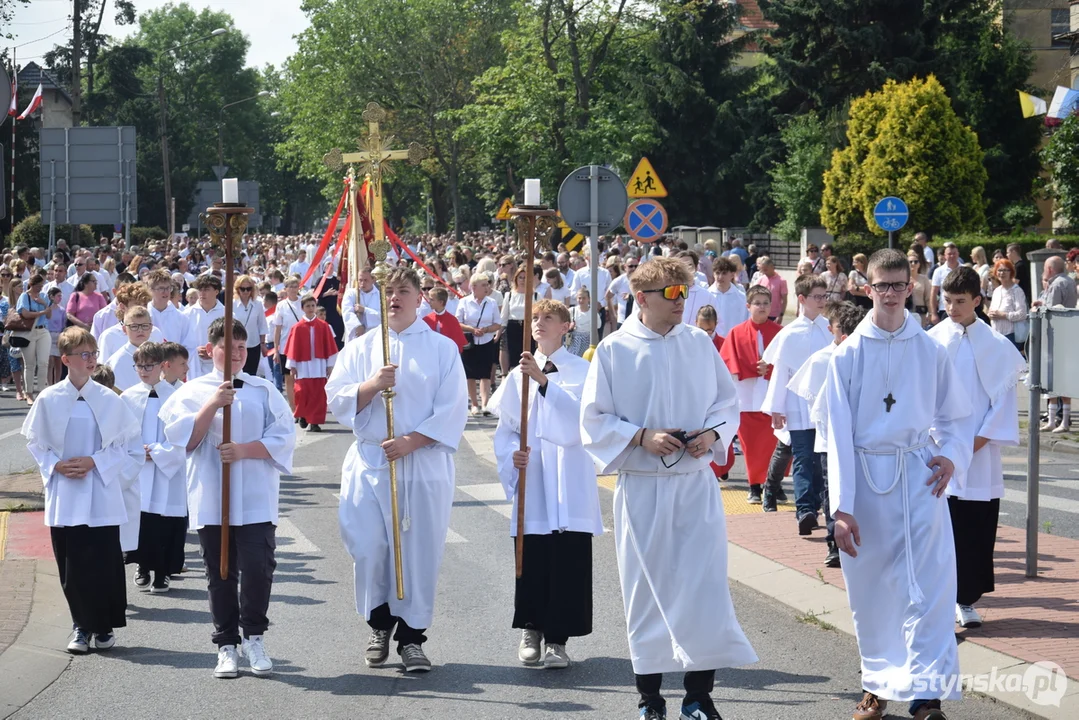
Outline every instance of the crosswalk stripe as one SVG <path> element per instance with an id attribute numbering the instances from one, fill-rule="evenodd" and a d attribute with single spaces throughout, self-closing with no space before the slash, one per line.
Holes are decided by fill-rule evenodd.
<path id="1" fill-rule="evenodd" d="M 459 490 L 484 503 L 489 507 L 509 519 L 512 514 L 512 503 L 505 498 L 505 491 L 501 483 L 489 483 L 485 484 L 463 485 L 457 486 Z"/>
<path id="2" fill-rule="evenodd" d="M 293 466 L 291 475 L 296 476 L 308 476 L 317 473 L 328 472 L 331 468 L 326 465 L 312 465 L 310 466 Z"/>
<path id="3" fill-rule="evenodd" d="M 446 543 L 468 543 L 467 539 L 462 536 L 456 532 L 452 528 L 448 528 L 447 531 Z"/>
<path id="4" fill-rule="evenodd" d="M 1079 501 L 1046 494 L 1042 491 L 1039 495 L 1038 505 L 1040 509 L 1048 509 L 1079 514 Z M 1005 489 L 1005 494 L 1003 499 L 1008 502 L 1016 503 L 1025 506 L 1027 503 L 1027 496 L 1025 491 L 1009 489 Z"/>
<path id="5" fill-rule="evenodd" d="M 291 552 L 307 554 L 315 554 L 320 552 L 319 548 L 307 538 L 288 517 L 279 517 L 276 533 L 278 552 Z"/>

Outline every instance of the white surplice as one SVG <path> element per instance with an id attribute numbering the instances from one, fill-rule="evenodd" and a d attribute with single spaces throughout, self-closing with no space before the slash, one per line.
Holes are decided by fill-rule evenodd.
<path id="1" fill-rule="evenodd" d="M 620 329 L 602 340 L 591 363 L 582 396 L 581 436 L 601 473 L 618 472 L 614 501 L 615 541 L 634 673 L 641 674 L 710 669 L 745 665 L 758 660 L 735 617 L 727 576 L 727 537 L 720 488 L 708 463 L 715 457 L 723 458 L 739 426 L 739 406 L 733 380 L 706 332 L 681 323 L 663 337 L 645 327 L 634 313 Z M 661 459 L 631 442 L 641 427 L 692 430 L 715 427 L 719 440 L 699 459 L 677 453 Z M 639 382 L 627 384 L 626 378 L 637 378 Z"/>
<path id="2" fill-rule="evenodd" d="M 779 332 L 763 353 L 762 359 L 773 367 L 761 411 L 769 415 L 780 413 L 785 415 L 786 421 L 784 428 L 774 432 L 784 444 L 790 444 L 790 432 L 813 429 L 809 407 L 805 399 L 796 393 L 788 393 L 788 383 L 813 353 L 835 343 L 827 319 L 820 315 L 810 322 L 804 315 L 799 315 Z"/>
<path id="3" fill-rule="evenodd" d="M 356 333 L 362 328 L 368 330 L 378 326 L 381 322 L 381 301 L 379 289 L 374 285 L 369 293 L 351 286 L 346 289 L 342 300 L 341 309 L 345 330 L 345 342 L 357 336 Z M 358 305 L 363 306 L 363 311 L 358 314 L 353 309 Z"/>
<path id="4" fill-rule="evenodd" d="M 549 374 L 547 386 L 543 394 L 538 391 L 538 382 L 531 380 L 529 386 L 529 445 L 532 449 L 527 470 L 525 513 L 525 533 L 542 535 L 565 531 L 586 532 L 598 536 L 603 532 L 594 462 L 582 445 L 580 431 L 580 398 L 590 363 L 561 347 L 548 357 L 537 351 L 534 358 L 542 370 L 550 360 L 557 371 Z M 494 446 L 499 478 L 513 507 L 510 522 L 511 536 L 517 535 L 517 492 L 519 471 L 513 466 L 512 454 L 521 448 L 520 428 L 522 375 L 519 367 L 512 369 L 507 382 L 501 383 L 487 407 L 498 417 Z"/>
<path id="5" fill-rule="evenodd" d="M 164 342 L 175 342 L 186 348 L 189 354 L 189 358 L 197 358 L 197 348 L 200 344 L 196 340 L 191 316 L 187 313 L 180 310 L 169 301 L 164 310 L 159 311 L 152 304 L 148 307 L 155 329 L 160 331 Z M 205 345 L 205 338 L 201 344 Z"/>
<path id="6" fill-rule="evenodd" d="M 184 517 L 188 512 L 185 470 L 186 462 L 186 448 L 169 442 L 165 435 L 164 425 L 159 416 L 160 408 L 177 391 L 166 382 L 160 381 L 153 387 L 141 382 L 124 392 L 121 396 L 136 417 L 141 420 L 142 434 L 142 444 L 149 447 L 150 459 L 143 467 L 138 478 L 141 494 L 141 511 L 169 517 Z M 150 397 L 152 391 L 156 393 L 158 397 Z"/>
<path id="7" fill-rule="evenodd" d="M 701 308 L 705 306 L 711 306 L 715 308 L 715 304 L 714 296 L 709 291 L 707 287 L 699 284 L 690 284 L 688 295 L 684 303 L 683 318 L 683 323 L 693 326 L 696 325 L 697 316 Z"/>
<path id="8" fill-rule="evenodd" d="M 144 454 L 139 437 L 139 423 L 123 401 L 112 390 L 89 380 L 80 391 L 67 378 L 42 390 L 23 423 L 21 433 L 28 439 L 27 447 L 38 465 L 44 485 L 45 504 L 44 521 L 48 527 L 70 527 L 82 525 L 97 527 L 122 525 L 128 518 L 123 495 L 126 488 L 134 484 L 144 461 Z M 63 460 L 87 456 L 94 458 L 94 468 L 83 478 L 70 478 L 55 471 L 56 464 Z"/>
<path id="9" fill-rule="evenodd" d="M 369 332 L 346 344 L 335 365 L 326 386 L 329 409 L 341 424 L 352 429 L 356 440 L 349 449 L 342 466 L 339 518 L 342 539 L 354 561 L 356 611 L 369 620 L 372 611 L 388 601 L 391 613 L 415 629 L 426 629 L 432 622 L 437 583 L 454 495 L 455 471 L 453 456 L 461 440 L 467 417 L 465 377 L 456 343 L 432 330 L 423 320 L 416 320 L 400 334 L 390 330 L 390 361 L 398 367 L 394 403 L 395 437 L 417 432 L 435 441 L 396 462 L 400 517 L 405 600 L 396 599 L 389 476 L 389 465 L 380 444 L 387 438 L 385 399 L 379 394 L 364 408 L 357 410 L 358 388 L 384 366 L 382 332 Z"/>
<path id="10" fill-rule="evenodd" d="M 716 283 L 714 283 L 708 288 L 713 297 L 713 305 L 717 311 L 718 319 L 716 333 L 725 338 L 733 327 L 749 319 L 749 313 L 744 289 L 738 283 L 731 283 L 726 292 L 721 291 Z"/>
<path id="11" fill-rule="evenodd" d="M 903 327 L 891 334 L 873 324 L 872 312 L 832 354 L 827 380 L 815 411 L 827 418 L 829 500 L 832 511 L 848 513 L 859 523 L 861 541 L 856 557 L 843 556 L 842 568 L 861 656 L 863 689 L 891 701 L 961 698 L 957 649 L 954 634 L 956 570 L 952 528 L 946 499 L 933 496 L 927 482 L 933 474 L 927 463 L 937 454 L 949 458 L 960 472 L 970 464 L 973 438 L 963 432 L 959 421 L 971 413 L 968 390 L 960 381 L 946 351 L 923 331 L 918 320 L 908 313 Z M 889 413 L 885 407 L 888 396 L 896 400 Z"/>
<path id="12" fill-rule="evenodd" d="M 224 317 L 224 305 L 218 300 L 210 310 L 204 310 L 199 301 L 188 307 L 187 314 L 189 322 L 189 337 L 195 348 L 204 347 L 208 342 L 208 333 L 210 325 L 217 319 Z M 191 353 L 189 358 L 187 378 L 189 381 L 213 371 L 213 362 L 211 358 L 203 359 L 189 349 Z"/>
<path id="13" fill-rule="evenodd" d="M 99 364 L 111 364 L 111 359 L 119 350 L 130 344 L 122 326 L 114 325 L 103 332 L 98 339 L 98 358 Z M 148 342 L 164 342 L 164 338 L 159 330 L 155 327 L 151 331 Z"/>
<path id="14" fill-rule="evenodd" d="M 1026 369 L 1025 361 L 1013 343 L 979 319 L 966 328 L 946 318 L 929 332 L 931 337 L 946 348 L 959 376 L 968 379 L 967 388 L 973 412 L 958 422 L 962 433 L 969 437 L 980 436 L 990 440 L 973 456 L 967 471 L 957 470 L 958 482 L 954 481 L 948 486 L 948 494 L 967 500 L 986 501 L 1004 496 L 1003 470 L 1000 447 L 1019 445 L 1019 430 L 1016 388 L 1021 375 Z"/>
<path id="15" fill-rule="evenodd" d="M 280 473 L 290 474 L 296 438 L 292 412 L 284 398 L 271 382 L 241 372 L 234 376 L 245 384 L 236 390 L 232 407 L 231 438 L 232 443 L 261 442 L 269 452 L 270 459 L 246 459 L 230 464 L 230 525 L 242 525 L 269 522 L 277 525 Z M 186 474 L 190 527 L 196 530 L 208 525 L 221 525 L 221 462 L 219 448 L 222 441 L 223 409 L 219 408 L 203 441 L 192 451 L 187 453 Z M 165 436 L 169 443 L 186 448 L 194 428 L 195 416 L 212 396 L 223 381 L 222 373 L 216 369 L 210 373 L 188 381 L 164 403 L 159 414 L 165 425 Z"/>

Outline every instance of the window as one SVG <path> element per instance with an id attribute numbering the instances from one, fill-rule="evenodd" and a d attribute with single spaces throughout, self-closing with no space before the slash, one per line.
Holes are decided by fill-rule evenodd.
<path id="1" fill-rule="evenodd" d="M 1070 10 L 1066 8 L 1064 9 L 1051 9 L 1050 27 L 1051 43 L 1051 47 L 1058 48 L 1068 48 L 1072 45 L 1069 39 L 1057 39 L 1057 36 L 1065 34 L 1070 32 Z"/>

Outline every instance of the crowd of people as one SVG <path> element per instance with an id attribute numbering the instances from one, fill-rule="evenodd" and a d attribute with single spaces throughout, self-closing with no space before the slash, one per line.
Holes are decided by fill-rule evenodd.
<path id="1" fill-rule="evenodd" d="M 719 719 L 710 695 L 716 669 L 757 661 L 738 624 L 728 588 L 721 483 L 743 453 L 751 503 L 770 513 L 787 500 L 782 480 L 791 468 L 797 535 L 827 529 L 827 566 L 844 572 L 860 648 L 865 695 L 853 713 L 856 720 L 882 718 L 889 700 L 908 702 L 916 720 L 943 720 L 940 701 L 959 697 L 947 678 L 959 675 L 953 628 L 981 625 L 974 603 L 993 588 L 992 552 L 1003 481 L 999 447 L 1019 442 L 1015 387 L 1021 372 L 1030 270 L 1012 245 L 990 264 L 980 247 L 965 265 L 955 245 L 945 244 L 938 265 L 923 233 L 910 249 L 854 256 L 849 271 L 828 246 L 810 246 L 792 288 L 770 258 L 735 237 L 729 245 L 642 244 L 616 235 L 594 257 L 560 247 L 538 253 L 533 268 L 500 233 L 468 233 L 462 243 L 452 236 L 416 236 L 384 260 L 390 266 L 380 287 L 367 269 L 352 288 L 338 278 L 336 258 L 318 256 L 318 236 L 248 237 L 237 263 L 233 297 L 224 297 L 222 257 L 207 241 L 183 238 L 128 251 L 106 239 L 90 248 L 16 249 L 2 265 L 6 374 L 30 409 L 23 430 L 43 479 L 54 550 L 75 627 L 68 651 L 108 650 L 126 621 L 126 561 L 138 591 L 165 593 L 183 566 L 183 538 L 194 528 L 204 553 L 219 678 L 237 677 L 242 656 L 257 676 L 273 673 L 266 645 L 280 474 L 290 473 L 297 426 L 318 433 L 329 413 L 356 437 L 343 462 L 339 512 L 342 537 L 355 563 L 356 608 L 372 630 L 364 658 L 370 668 L 386 664 L 392 637 L 407 672 L 431 670 L 425 650 L 454 492 L 454 455 L 470 416 L 497 416 L 493 459 L 516 518 L 520 477 L 526 476 L 523 573 L 516 581 L 514 627 L 522 630 L 518 660 L 560 669 L 569 665 L 568 641 L 592 632 L 592 537 L 602 533 L 596 474 L 616 473 L 614 533 L 641 718 L 665 718 L 661 673 L 686 672 L 682 719 Z M 1077 251 L 1047 262 L 1039 303 L 1075 307 Z M 220 578 L 222 464 L 231 465 L 230 569 Z M 405 600 L 394 593 L 394 529 L 404 533 Z M 390 462 L 396 462 L 403 517 L 393 528 L 389 485 Z M 394 437 L 386 437 L 386 392 L 394 389 Z M 233 407 L 232 439 L 223 443 L 221 408 Z M 592 344 L 594 308 L 600 341 L 590 362 L 581 358 Z M 524 317 L 529 273 L 533 279 L 532 317 Z M 382 323 L 388 327 L 390 363 L 383 359 Z M 520 406 L 528 382 L 527 438 Z M 232 303 L 233 326 L 224 324 L 224 303 Z"/>

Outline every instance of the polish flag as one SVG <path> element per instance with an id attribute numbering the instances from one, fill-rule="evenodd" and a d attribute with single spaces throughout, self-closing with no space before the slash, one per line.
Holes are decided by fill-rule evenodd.
<path id="1" fill-rule="evenodd" d="M 30 104 L 22 114 L 18 116 L 17 120 L 23 120 L 38 109 L 40 109 L 43 103 L 43 89 L 40 83 L 30 103 Z"/>
<path id="2" fill-rule="evenodd" d="M 8 112 L 8 116 L 17 116 L 17 90 L 18 86 L 17 79 L 17 74 L 13 72 L 11 80 L 11 99 Z"/>

